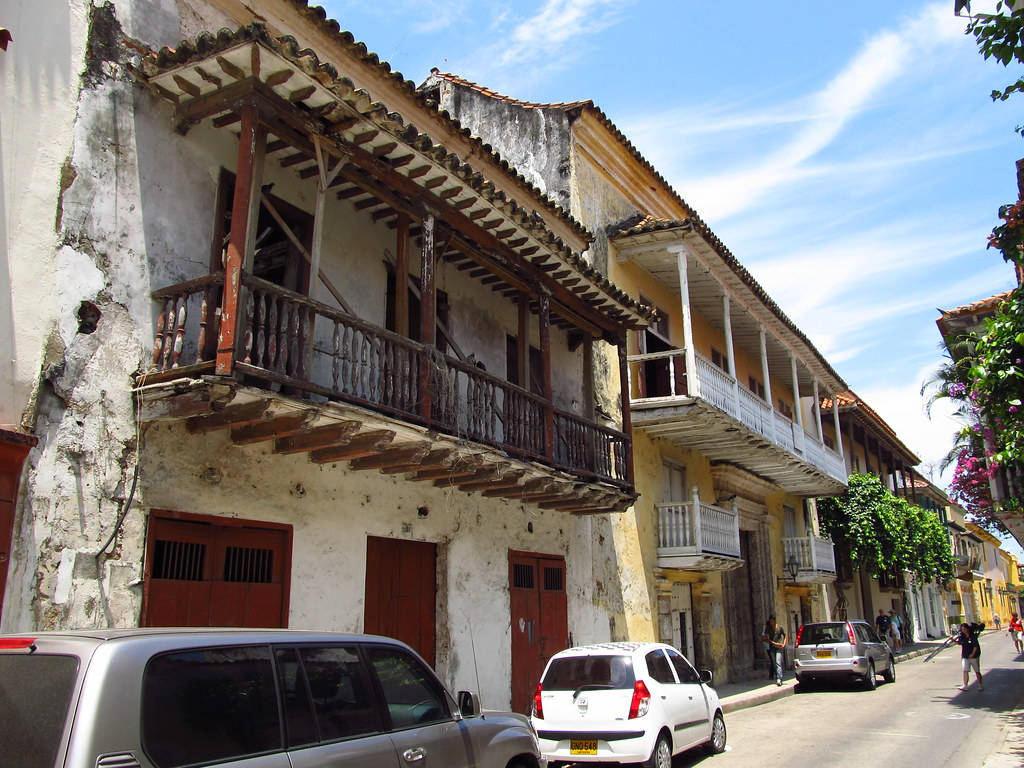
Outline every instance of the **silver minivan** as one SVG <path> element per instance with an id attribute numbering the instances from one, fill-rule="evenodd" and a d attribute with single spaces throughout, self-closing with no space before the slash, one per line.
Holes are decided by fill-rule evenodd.
<path id="1" fill-rule="evenodd" d="M 456 702 L 425 662 L 403 643 L 382 637 L 279 630 L 134 629 L 0 636 L 0 751 L 4 764 L 30 768 L 173 768 L 229 765 L 233 768 L 396 768 L 410 766 L 442 768 L 544 768 L 534 731 L 523 715 L 480 712 L 477 696 L 463 691 Z"/>
<path id="2" fill-rule="evenodd" d="M 895 681 L 895 660 L 887 644 L 879 638 L 873 627 L 865 621 L 839 621 L 807 624 L 800 627 L 797 633 L 794 665 L 797 682 L 804 686 L 816 680 L 861 680 L 869 691 L 877 687 L 877 675 L 881 673 L 885 681 L 891 683 Z"/>

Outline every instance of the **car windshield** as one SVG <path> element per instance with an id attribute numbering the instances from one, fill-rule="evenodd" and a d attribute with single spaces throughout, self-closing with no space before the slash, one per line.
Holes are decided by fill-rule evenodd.
<path id="1" fill-rule="evenodd" d="M 24 768 L 52 768 L 59 750 L 79 665 L 77 657 L 60 655 L 34 654 L 30 655 L 0 654 L 0 754 L 17 757 L 18 765 Z"/>
<path id="2" fill-rule="evenodd" d="M 622 689 L 632 689 L 635 682 L 631 657 L 624 655 L 593 655 L 589 656 L 569 656 L 553 659 L 545 674 L 542 684 L 545 690 L 577 690 L 585 686 L 597 688 Z"/>
<path id="3" fill-rule="evenodd" d="M 828 643 L 849 643 L 849 638 L 845 624 L 837 622 L 808 625 L 804 627 L 800 641 L 800 645 L 806 645 Z"/>

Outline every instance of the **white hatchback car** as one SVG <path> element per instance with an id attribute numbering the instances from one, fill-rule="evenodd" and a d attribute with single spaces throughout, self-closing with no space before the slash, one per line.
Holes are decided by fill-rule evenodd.
<path id="1" fill-rule="evenodd" d="M 662 643 L 617 642 L 577 647 L 558 652 L 549 661 L 534 696 L 532 721 L 539 737 L 541 752 L 552 765 L 591 762 L 641 763 L 652 768 L 670 768 L 674 755 L 703 743 L 711 754 L 725 751 L 726 729 L 718 694 L 710 687 L 711 673 L 705 670 L 700 673 L 674 648 Z"/>

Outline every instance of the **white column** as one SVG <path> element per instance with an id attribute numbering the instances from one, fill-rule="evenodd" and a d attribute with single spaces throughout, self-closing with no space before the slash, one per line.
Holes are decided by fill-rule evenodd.
<path id="1" fill-rule="evenodd" d="M 790 355 L 795 415 L 797 423 L 803 432 L 804 422 L 799 391 L 799 380 L 797 370 L 797 362 L 795 356 L 791 354 Z"/>
<path id="2" fill-rule="evenodd" d="M 813 408 L 815 417 L 818 441 L 823 444 L 823 432 L 821 418 L 819 392 L 819 383 L 816 377 L 813 382 L 813 395 L 814 399 Z"/>
<path id="3" fill-rule="evenodd" d="M 761 325 L 759 329 L 761 362 L 765 393 L 765 398 L 769 407 L 773 409 L 773 401 L 767 353 L 766 336 L 766 329 Z"/>
<path id="4" fill-rule="evenodd" d="M 731 301 L 729 295 L 723 285 L 723 310 L 725 337 L 727 352 L 727 366 L 728 372 L 733 381 L 733 397 L 735 412 L 739 415 L 739 400 L 738 381 L 736 377 L 735 356 L 731 319 Z"/>
<path id="5" fill-rule="evenodd" d="M 687 389 L 690 397 L 698 397 L 700 392 L 699 380 L 697 374 L 696 359 L 694 345 L 690 299 L 688 285 L 688 254 L 686 248 L 680 245 L 670 248 L 670 252 L 676 254 L 679 279 L 679 284 L 685 352 Z"/>
<path id="6" fill-rule="evenodd" d="M 832 408 L 834 428 L 836 437 L 836 442 L 839 456 L 844 459 L 845 466 L 845 459 L 843 443 L 840 427 L 840 419 L 838 401 L 838 393 L 833 393 L 832 398 L 833 408 Z"/>

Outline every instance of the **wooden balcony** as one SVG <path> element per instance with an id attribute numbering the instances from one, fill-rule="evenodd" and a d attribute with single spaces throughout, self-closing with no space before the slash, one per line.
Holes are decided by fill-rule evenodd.
<path id="1" fill-rule="evenodd" d="M 674 349 L 668 351 L 629 356 L 632 422 L 634 428 L 701 451 L 711 459 L 734 463 L 771 480 L 789 492 L 805 495 L 826 495 L 843 492 L 847 478 L 844 459 L 704 357 L 695 354 L 696 371 L 686 371 L 686 350 Z M 641 392 L 637 386 L 643 365 L 647 388 Z"/>
<path id="2" fill-rule="evenodd" d="M 553 403 L 466 362 L 264 280 L 244 274 L 234 378 L 214 376 L 223 274 L 215 274 L 153 292 L 161 307 L 151 369 L 139 381 L 146 401 L 142 416 L 148 420 L 186 419 L 191 432 L 228 429 L 238 445 L 274 439 L 277 453 L 307 452 L 314 463 L 349 461 L 352 468 L 408 473 L 412 478 L 538 503 L 543 507 L 580 513 L 622 510 L 635 498 L 626 463 L 631 444 L 625 434 L 555 407 Z"/>
<path id="3" fill-rule="evenodd" d="M 657 563 L 660 568 L 706 571 L 729 570 L 741 566 L 743 562 L 740 556 L 739 515 L 736 509 L 725 509 L 701 502 L 696 487 L 690 502 L 669 502 L 656 505 L 658 513 L 658 538 Z"/>
<path id="4" fill-rule="evenodd" d="M 793 581 L 800 583 L 830 583 L 836 581 L 837 575 L 833 543 L 830 539 L 812 535 L 801 537 L 783 537 L 785 563 L 795 560 L 799 564 L 797 574 Z"/>

